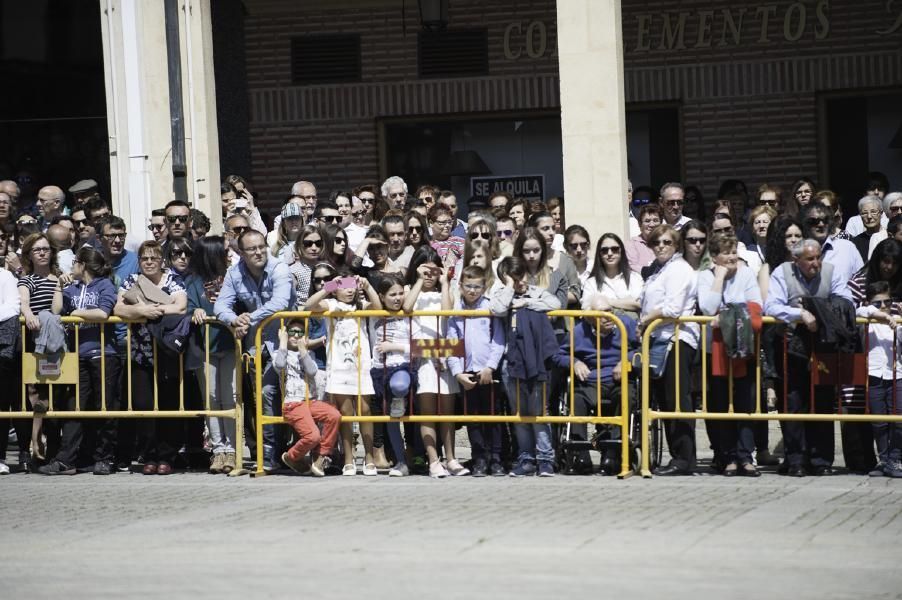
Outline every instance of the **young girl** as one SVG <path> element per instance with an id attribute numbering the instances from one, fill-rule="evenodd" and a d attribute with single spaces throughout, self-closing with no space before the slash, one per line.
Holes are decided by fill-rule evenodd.
<path id="1" fill-rule="evenodd" d="M 326 367 L 328 334 L 327 330 L 326 319 L 318 317 L 310 317 L 306 322 L 305 327 L 307 342 L 307 350 L 317 366 L 317 372 L 315 376 L 315 387 L 314 396 L 321 399 L 326 398 Z M 334 279 L 337 275 L 337 269 L 327 262 L 320 262 L 314 266 L 311 275 L 308 297 L 321 290 L 326 282 Z M 298 310 L 303 310 L 303 303 L 299 303 Z"/>
<path id="2" fill-rule="evenodd" d="M 415 250 L 411 260 L 407 276 L 408 291 L 403 304 L 404 311 L 421 311 L 450 310 L 453 305 L 447 269 L 443 269 L 441 260 L 437 252 L 428 245 Z M 456 395 L 459 391 L 459 386 L 443 359 L 420 359 L 417 371 L 417 397 L 422 414 L 441 414 L 453 414 Z M 441 478 L 449 474 L 456 476 L 468 475 L 469 471 L 455 458 L 454 423 L 441 423 L 439 427 L 446 463 L 443 467 L 436 451 L 437 442 L 435 423 L 423 422 L 420 428 L 429 463 L 430 477 Z M 414 317 L 412 325 L 414 339 L 438 339 L 444 337 L 445 327 L 444 320 L 437 317 Z"/>
<path id="3" fill-rule="evenodd" d="M 416 374 L 410 367 L 410 322 L 407 317 L 379 317 L 370 321 L 371 337 L 374 343 L 371 374 L 375 393 L 376 405 L 384 408 L 387 399 L 390 398 L 390 417 L 401 418 L 405 414 L 407 401 L 411 391 L 416 385 Z M 405 296 L 404 281 L 400 274 L 386 274 L 378 279 L 375 288 L 383 308 L 389 311 L 401 310 Z M 389 472 L 390 476 L 399 477 L 406 476 L 410 473 L 406 463 L 404 443 L 401 434 L 400 422 L 390 422 L 385 426 L 397 462 Z"/>
<path id="4" fill-rule="evenodd" d="M 328 321 L 327 374 L 326 390 L 343 415 L 355 415 L 355 402 L 359 397 L 362 415 L 370 415 L 368 397 L 374 393 L 372 381 L 369 375 L 371 364 L 368 335 L 365 327 L 356 319 L 349 317 L 329 317 Z M 356 285 L 332 290 L 325 287 L 308 298 L 304 308 L 312 311 L 349 312 L 370 306 L 376 309 L 381 308 L 380 301 L 373 288 L 365 278 L 355 277 Z M 351 423 L 342 423 L 341 432 L 344 460 L 343 475 L 352 476 L 356 474 Z M 371 423 L 361 423 L 360 428 L 364 443 L 365 459 L 363 475 L 374 476 L 378 473 L 373 460 L 373 428 Z M 337 269 L 337 275 L 332 281 L 338 282 L 351 276 L 347 268 Z M 368 302 L 360 302 L 359 297 L 361 292 L 367 296 Z"/>

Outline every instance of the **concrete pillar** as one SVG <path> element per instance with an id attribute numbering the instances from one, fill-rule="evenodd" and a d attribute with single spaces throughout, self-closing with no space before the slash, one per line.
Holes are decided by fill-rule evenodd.
<path id="1" fill-rule="evenodd" d="M 591 235 L 593 246 L 603 232 L 613 232 L 628 240 L 628 209 L 626 204 L 627 168 L 621 9 L 619 0 L 557 0 L 557 18 L 562 124 L 563 165 L 567 223 L 584 225 Z"/>
<path id="2" fill-rule="evenodd" d="M 146 2 L 139 0 L 100 0 L 101 11 L 111 169 L 112 206 L 114 213 L 126 220 L 131 238 L 149 239 L 147 224 L 152 209 L 161 207 L 174 198 L 172 170 L 168 72 L 163 2 Z M 180 43 L 183 74 L 181 90 L 185 111 L 189 198 L 195 206 L 209 215 L 216 226 L 220 221 L 218 190 L 218 151 L 209 0 L 189 0 L 180 5 Z"/>

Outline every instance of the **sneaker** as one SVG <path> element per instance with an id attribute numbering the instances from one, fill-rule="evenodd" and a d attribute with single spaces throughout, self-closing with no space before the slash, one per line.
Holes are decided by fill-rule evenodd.
<path id="1" fill-rule="evenodd" d="M 506 471 L 503 466 L 499 461 L 496 460 L 491 462 L 489 469 L 491 476 L 496 477 L 501 477 L 507 475 Z"/>
<path id="2" fill-rule="evenodd" d="M 429 465 L 429 476 L 437 479 L 444 478 L 450 475 L 449 473 L 441 463 L 441 462 L 437 460 Z"/>
<path id="3" fill-rule="evenodd" d="M 454 459 L 447 462 L 446 468 L 447 472 L 451 475 L 456 477 L 465 476 L 470 474 L 470 470 L 464 467 L 458 460 Z"/>
<path id="4" fill-rule="evenodd" d="M 521 460 L 511 469 L 508 475 L 512 477 L 523 477 L 535 475 L 537 470 L 536 466 L 533 462 L 526 460 Z"/>
<path id="5" fill-rule="evenodd" d="M 36 469 L 34 469 L 30 459 L 30 453 L 26 451 L 19 451 L 18 456 L 19 471 L 24 472 L 32 472 Z"/>
<path id="6" fill-rule="evenodd" d="M 888 477 L 895 478 L 902 478 L 902 462 L 895 460 L 893 461 L 889 461 L 885 464 L 883 473 Z"/>
<path id="7" fill-rule="evenodd" d="M 389 472 L 389 477 L 405 477 L 409 475 L 409 471 L 408 466 L 404 463 L 397 463 Z"/>
<path id="8" fill-rule="evenodd" d="M 355 464 L 345 464 L 342 469 L 342 476 L 355 476 L 357 473 L 357 469 Z"/>
<path id="9" fill-rule="evenodd" d="M 236 467 L 236 462 L 237 458 L 235 452 L 225 452 L 222 465 L 222 473 L 227 474 L 233 471 Z"/>
<path id="10" fill-rule="evenodd" d="M 472 470 L 471 475 L 473 477 L 485 477 L 487 474 L 488 466 L 485 459 L 478 458 L 474 461 Z"/>
<path id="11" fill-rule="evenodd" d="M 884 470 L 886 468 L 887 464 L 881 461 L 880 460 L 868 473 L 868 477 L 882 477 L 885 475 Z"/>
<path id="12" fill-rule="evenodd" d="M 552 462 L 548 461 L 540 461 L 538 464 L 538 477 L 553 477 L 555 473 Z"/>
<path id="13" fill-rule="evenodd" d="M 116 469 L 112 463 L 108 461 L 97 461 L 94 466 L 93 471 L 93 475 L 109 475 L 115 473 Z"/>
<path id="14" fill-rule="evenodd" d="M 284 452 L 281 456 L 282 462 L 292 470 L 299 474 L 307 473 L 310 469 L 310 465 L 306 462 L 305 458 L 295 461 L 289 457 L 288 452 Z"/>
<path id="15" fill-rule="evenodd" d="M 325 477 L 325 469 L 321 467 L 315 462 L 310 464 L 310 474 L 315 477 Z"/>
<path id="16" fill-rule="evenodd" d="M 0 475 L 5 475 L 10 474 L 10 470 L 8 466 L 4 463 L 0 463 Z"/>
<path id="17" fill-rule="evenodd" d="M 363 474 L 365 476 L 375 476 L 379 473 L 374 463 L 367 463 L 364 465 Z"/>
<path id="18" fill-rule="evenodd" d="M 75 475 L 76 471 L 75 467 L 71 467 L 53 459 L 50 463 L 39 468 L 38 472 L 45 475 Z"/>
<path id="19" fill-rule="evenodd" d="M 224 464 L 224 453 L 214 453 L 210 460 L 209 473 L 213 474 L 217 474 L 222 473 Z"/>
<path id="20" fill-rule="evenodd" d="M 405 412 L 406 404 L 406 399 L 402 397 L 396 397 L 391 400 L 389 415 L 393 418 L 398 418 L 403 416 Z"/>
<path id="21" fill-rule="evenodd" d="M 131 472 L 131 463 L 124 460 L 117 462 L 115 466 L 118 472 Z"/>

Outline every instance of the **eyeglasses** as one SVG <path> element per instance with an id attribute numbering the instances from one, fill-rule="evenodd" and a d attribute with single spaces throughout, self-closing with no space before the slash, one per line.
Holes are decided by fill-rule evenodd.
<path id="1" fill-rule="evenodd" d="M 715 234 L 723 234 L 732 233 L 733 231 L 733 227 L 731 226 L 725 226 L 727 227 L 716 228 L 712 228 L 712 233 Z"/>
<path id="2" fill-rule="evenodd" d="M 673 245 L 673 241 L 670 239 L 659 239 L 654 241 L 649 244 L 653 247 L 659 247 L 663 246 L 665 247 L 669 247 Z"/>
<path id="3" fill-rule="evenodd" d="M 881 300 L 875 300 L 871 301 L 870 305 L 878 308 L 882 308 L 892 306 L 892 300 L 888 299 L 883 299 Z"/>
<path id="4" fill-rule="evenodd" d="M 573 250 L 588 250 L 590 246 L 590 242 L 573 242 L 568 245 Z"/>
<path id="5" fill-rule="evenodd" d="M 476 292 L 484 289 L 484 285 L 470 284 L 464 284 L 466 285 L 462 285 L 462 288 L 468 291 Z"/>
<path id="6" fill-rule="evenodd" d="M 469 239 L 474 240 L 478 239 L 491 240 L 492 238 L 491 234 L 485 231 L 483 232 L 469 232 Z"/>
<path id="7" fill-rule="evenodd" d="M 449 227 L 453 224 L 451 220 L 437 220 L 432 223 L 441 227 Z"/>
<path id="8" fill-rule="evenodd" d="M 861 211 L 860 216 L 864 217 L 866 216 L 871 217 L 875 217 L 877 216 L 882 212 L 878 210 L 870 210 L 866 211 Z"/>
<path id="9" fill-rule="evenodd" d="M 813 226 L 819 225 L 821 224 L 825 225 L 829 224 L 829 219 L 826 217 L 813 217 L 806 219 L 806 224 Z"/>
<path id="10" fill-rule="evenodd" d="M 31 250 L 32 253 L 37 254 L 50 253 L 52 248 L 48 247 L 33 247 Z"/>
<path id="11" fill-rule="evenodd" d="M 328 278 L 317 277 L 315 277 L 311 280 L 313 285 L 322 285 L 327 279 Z"/>
<path id="12" fill-rule="evenodd" d="M 389 194 L 390 199 L 391 198 L 396 198 L 400 197 L 405 198 L 407 194 L 406 192 L 394 192 Z"/>
<path id="13" fill-rule="evenodd" d="M 156 256 L 143 256 L 138 259 L 142 262 L 156 262 L 162 260 L 162 257 Z"/>
<path id="14" fill-rule="evenodd" d="M 103 234 L 102 236 L 105 240 L 110 241 L 123 241 L 127 238 L 125 233 L 116 233 L 114 234 Z"/>
<path id="15" fill-rule="evenodd" d="M 175 215 L 173 216 L 166 216 L 167 223 L 173 224 L 177 222 L 185 224 L 190 220 L 190 216 L 186 215 Z"/>
<path id="16" fill-rule="evenodd" d="M 320 219 L 329 223 L 338 223 L 342 220 L 340 215 L 320 215 Z"/>
<path id="17" fill-rule="evenodd" d="M 302 241 L 303 247 L 308 248 L 316 246 L 317 247 L 322 247 L 323 243 L 322 239 L 316 239 L 314 240 L 310 239 L 306 239 Z"/>
<path id="18" fill-rule="evenodd" d="M 360 211 L 352 211 L 351 214 L 353 217 L 358 218 L 364 216 L 367 212 L 362 210 Z"/>
<path id="19" fill-rule="evenodd" d="M 303 329 L 295 328 L 290 328 L 286 330 L 288 335 L 291 336 L 297 337 L 301 337 L 305 334 Z"/>
<path id="20" fill-rule="evenodd" d="M 686 237 L 686 243 L 690 245 L 702 245 L 706 243 L 706 237 Z"/>
<path id="21" fill-rule="evenodd" d="M 151 231 L 155 231 L 164 229 L 165 225 L 163 224 L 150 224 L 147 228 Z"/>
<path id="22" fill-rule="evenodd" d="M 408 234 L 413 233 L 419 234 L 423 231 L 423 227 L 421 226 L 409 226 L 407 230 Z"/>
<path id="23" fill-rule="evenodd" d="M 501 238 L 512 237 L 514 232 L 512 229 L 500 229 L 496 231 L 498 237 Z"/>
<path id="24" fill-rule="evenodd" d="M 599 253 L 603 256 L 609 254 L 609 253 L 615 255 L 620 254 L 620 250 L 619 246 L 600 246 L 599 249 Z"/>

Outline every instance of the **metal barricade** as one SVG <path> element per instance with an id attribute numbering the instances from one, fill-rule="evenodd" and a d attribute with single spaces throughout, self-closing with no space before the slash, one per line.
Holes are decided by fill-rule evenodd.
<path id="1" fill-rule="evenodd" d="M 385 415 L 361 415 L 364 399 L 360 384 L 369 374 L 362 373 L 362 352 L 370 352 L 370 348 L 357 348 L 358 389 L 355 415 L 342 415 L 342 422 L 373 423 L 403 422 L 420 423 L 511 423 L 518 424 L 541 423 L 556 424 L 581 423 L 619 427 L 621 431 L 621 470 L 617 477 L 624 478 L 632 474 L 630 467 L 630 415 L 628 377 L 631 370 L 628 354 L 628 333 L 622 321 L 613 313 L 597 311 L 558 310 L 547 313 L 549 318 L 566 318 L 569 322 L 570 349 L 569 388 L 570 415 L 549 415 L 546 403 L 544 414 L 539 416 L 521 416 L 518 403 L 517 415 L 497 414 L 481 415 L 467 414 L 466 406 L 463 414 L 416 414 L 412 409 L 411 414 L 395 418 Z M 619 415 L 602 415 L 601 383 L 597 384 L 596 416 L 573 416 L 575 379 L 574 372 L 574 327 L 577 318 L 608 319 L 614 323 L 620 334 L 621 343 L 620 356 L 622 375 L 619 387 Z M 275 321 L 280 321 L 280 328 L 289 319 L 305 319 L 305 330 L 309 331 L 309 319 L 313 317 L 331 319 L 352 318 L 357 321 L 358 340 L 363 320 L 376 317 L 392 317 L 409 319 L 426 317 L 440 319 L 451 317 L 473 318 L 495 316 L 484 310 L 438 310 L 434 311 L 392 312 L 380 310 L 361 310 L 350 312 L 319 312 L 303 311 L 275 313 L 260 323 L 256 332 L 254 348 L 258 349 L 263 346 L 263 331 Z M 264 453 L 263 426 L 285 424 L 282 416 L 263 415 L 263 352 L 256 351 L 253 358 L 255 363 L 256 433 L 256 476 L 264 475 Z M 600 357 L 601 335 L 596 327 L 597 371 L 601 369 Z M 435 347 L 440 351 L 446 340 L 439 340 Z M 306 401 L 310 402 L 308 385 Z M 335 343 L 330 337 L 328 344 Z"/>
<path id="2" fill-rule="evenodd" d="M 787 413 L 787 361 L 784 356 L 783 391 L 783 411 L 774 412 L 762 411 L 762 407 L 767 405 L 762 400 L 761 331 L 755 334 L 755 359 L 749 359 L 749 364 L 754 363 L 755 391 L 755 411 L 750 413 L 734 411 L 734 387 L 732 361 L 728 373 L 728 408 L 726 412 L 712 412 L 708 410 L 708 357 L 707 330 L 715 316 L 693 316 L 688 317 L 656 319 L 648 324 L 642 336 L 641 364 L 641 410 L 642 420 L 641 435 L 642 447 L 640 473 L 645 478 L 651 478 L 650 458 L 652 450 L 649 432 L 652 422 L 656 420 L 681 420 L 750 421 L 853 422 L 902 422 L 902 415 L 896 414 L 871 415 L 867 398 L 867 341 L 865 345 L 864 381 L 860 382 L 836 380 L 844 374 L 862 370 L 860 364 L 845 363 L 841 365 L 839 355 L 834 353 L 829 354 L 836 362 L 828 364 L 813 351 L 808 361 L 813 374 L 810 378 L 810 413 Z M 681 386 L 689 383 L 679 381 L 680 352 L 675 353 L 676 402 L 674 411 L 664 411 L 651 406 L 650 366 L 649 362 L 652 334 L 658 327 L 666 323 L 675 323 L 674 346 L 679 347 L 680 324 L 695 323 L 700 325 L 699 350 L 701 358 L 701 409 L 687 413 L 681 409 L 679 399 Z M 815 412 L 814 385 L 824 385 L 823 380 L 827 380 L 838 389 L 843 384 L 862 385 L 865 389 L 865 403 L 864 414 L 851 414 Z M 762 317 L 763 325 L 780 325 L 785 323 L 771 317 Z M 877 321 L 859 318 L 856 323 L 867 326 Z M 783 351 L 786 352 L 786 337 L 783 336 Z M 868 339 L 867 331 L 863 339 Z"/>
<path id="3" fill-rule="evenodd" d="M 210 329 L 218 320 L 209 317 L 204 324 L 204 360 L 205 388 L 203 409 L 185 409 L 184 355 L 179 354 L 179 405 L 177 410 L 160 410 L 159 399 L 157 340 L 153 339 L 153 410 L 134 410 L 132 399 L 133 384 L 132 326 L 143 321 L 126 320 L 112 316 L 103 321 L 89 320 L 78 317 L 60 317 L 64 326 L 74 328 L 74 348 L 69 348 L 68 338 L 66 350 L 59 360 L 49 360 L 49 356 L 27 351 L 27 328 L 21 318 L 21 410 L 1 413 L 0 417 L 13 419 L 37 417 L 67 419 L 118 419 L 216 417 L 234 419 L 236 423 L 236 450 L 238 465 L 229 475 L 234 476 L 247 473 L 241 464 L 244 441 L 242 384 L 240 366 L 242 353 L 240 339 L 235 339 L 236 373 L 236 400 L 234 409 L 215 410 L 211 408 L 210 395 Z M 99 331 L 101 387 L 100 394 L 100 410 L 83 410 L 80 401 L 80 386 L 79 341 L 81 329 L 87 326 L 97 326 Z M 122 376 L 125 385 L 120 387 L 127 392 L 127 397 L 119 402 L 120 408 L 108 408 L 107 403 L 106 371 L 107 367 L 106 342 L 106 325 L 126 324 L 125 357 Z M 49 409 L 44 413 L 37 413 L 28 409 L 27 388 L 31 385 L 48 385 Z M 54 404 L 55 399 L 54 386 L 74 386 L 74 410 L 57 410 Z M 231 331 L 223 325 L 223 330 Z"/>

